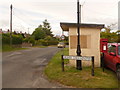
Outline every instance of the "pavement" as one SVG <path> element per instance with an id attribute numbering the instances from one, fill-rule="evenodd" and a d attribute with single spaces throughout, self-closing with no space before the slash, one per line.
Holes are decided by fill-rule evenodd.
<path id="1" fill-rule="evenodd" d="M 45 48 L 32 48 L 24 50 L 17 51 L 11 52 L 4 52 L 2 55 L 2 84 L 2 88 L 60 88 L 64 87 L 64 86 L 57 83 L 49 82 L 45 76 L 43 72 L 43 71 L 45 67 L 48 63 L 52 57 L 56 52 L 60 50 L 59 48 L 55 47 L 49 47 Z"/>

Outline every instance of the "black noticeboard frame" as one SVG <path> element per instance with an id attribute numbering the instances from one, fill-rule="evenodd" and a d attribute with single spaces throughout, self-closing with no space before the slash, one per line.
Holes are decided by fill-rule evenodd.
<path id="1" fill-rule="evenodd" d="M 92 64 L 91 73 L 92 76 L 96 75 L 94 73 L 94 56 L 91 56 L 92 59 L 91 60 Z M 63 73 L 65 71 L 64 64 L 64 60 L 63 56 L 65 55 L 61 55 L 61 61 L 62 59 L 61 63 L 62 71 Z M 90 60 L 85 60 L 88 61 Z"/>

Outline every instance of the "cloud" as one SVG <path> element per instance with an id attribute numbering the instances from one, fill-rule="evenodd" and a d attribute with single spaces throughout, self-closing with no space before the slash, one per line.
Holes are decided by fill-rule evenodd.
<path id="1" fill-rule="evenodd" d="M 13 29 L 27 31 L 29 27 L 30 29 L 31 34 L 37 26 L 41 24 L 43 20 L 48 19 L 48 20 L 50 23 L 51 24 L 53 33 L 57 34 L 61 34 L 62 30 L 60 27 L 60 22 L 77 22 L 77 7 L 76 0 L 55 0 L 9 0 L 5 0 L 0 3 L 0 18 L 1 16 L 0 21 L 1 27 L 3 28 L 7 25 L 9 29 L 9 19 L 10 9 L 9 7 L 12 2 L 13 6 L 13 22 L 14 26 Z M 81 0 L 83 1 L 79 3 L 83 3 L 85 1 L 84 5 L 82 7 L 82 22 L 91 23 L 101 23 L 110 24 L 115 22 L 115 23 L 117 22 L 118 12 L 117 8 L 118 0 Z M 25 28 L 20 28 L 20 27 L 24 27 Z"/>

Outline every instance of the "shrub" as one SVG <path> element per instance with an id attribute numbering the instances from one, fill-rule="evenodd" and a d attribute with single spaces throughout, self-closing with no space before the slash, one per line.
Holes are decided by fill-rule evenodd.
<path id="1" fill-rule="evenodd" d="M 23 42 L 28 43 L 29 42 L 29 38 L 25 38 L 24 37 Z"/>
<path id="2" fill-rule="evenodd" d="M 48 42 L 45 40 L 44 39 L 40 39 L 40 41 L 39 39 L 40 45 L 47 46 L 48 46 Z"/>
<path id="3" fill-rule="evenodd" d="M 14 45 L 18 44 L 22 44 L 22 39 L 24 38 L 20 35 L 12 35 L 12 44 L 16 44 Z M 2 44 L 8 44 L 6 45 L 10 44 L 10 34 L 8 33 L 4 34 L 3 32 L 2 37 Z"/>
<path id="4" fill-rule="evenodd" d="M 29 40 L 29 44 L 30 42 L 34 47 L 35 43 L 35 40 L 32 36 Z"/>
<path id="5" fill-rule="evenodd" d="M 5 34 L 3 32 L 2 37 L 2 44 L 10 44 L 10 34 L 9 33 Z"/>
<path id="6" fill-rule="evenodd" d="M 48 41 L 48 44 L 51 45 L 57 45 L 58 43 L 58 41 L 56 40 L 52 40 Z"/>
<path id="7" fill-rule="evenodd" d="M 49 45 L 57 45 L 58 44 L 58 40 L 50 36 L 47 36 L 45 39 L 46 43 Z"/>
<path id="8" fill-rule="evenodd" d="M 12 35 L 12 44 L 22 44 L 22 40 L 24 38 L 20 35 Z"/>

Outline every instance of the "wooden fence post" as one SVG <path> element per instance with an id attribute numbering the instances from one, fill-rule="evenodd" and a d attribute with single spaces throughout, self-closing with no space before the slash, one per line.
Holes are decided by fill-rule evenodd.
<path id="1" fill-rule="evenodd" d="M 94 76 L 94 56 L 92 56 L 92 76 Z"/>
<path id="2" fill-rule="evenodd" d="M 64 62 L 63 55 L 61 55 L 61 59 L 62 59 L 61 63 L 62 67 L 62 71 L 64 72 Z"/>
<path id="3" fill-rule="evenodd" d="M 103 73 L 104 71 L 104 66 L 105 68 L 104 59 L 104 52 L 102 55 L 102 63 Z"/>

